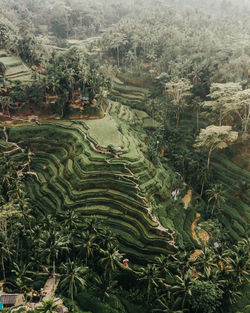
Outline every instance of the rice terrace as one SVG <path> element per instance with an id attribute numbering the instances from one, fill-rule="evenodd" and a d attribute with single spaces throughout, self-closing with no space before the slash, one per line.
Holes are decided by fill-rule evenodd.
<path id="1" fill-rule="evenodd" d="M 0 312 L 25 312 L 134 313 L 138 312 L 197 313 L 250 313 L 250 257 L 249 236 L 250 206 L 250 150 L 249 146 L 250 90 L 250 0 L 207 0 L 203 1 L 193 0 L 106 0 L 0 0 L 0 296 Z"/>

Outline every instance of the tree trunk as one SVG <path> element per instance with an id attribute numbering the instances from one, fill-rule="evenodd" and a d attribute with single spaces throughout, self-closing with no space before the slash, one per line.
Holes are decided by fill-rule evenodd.
<path id="1" fill-rule="evenodd" d="M 151 288 L 151 283 L 149 280 L 148 284 L 147 293 L 147 303 L 149 303 L 149 299 Z"/>
<path id="2" fill-rule="evenodd" d="M 211 215 L 213 216 L 215 208 L 215 202 L 214 205 L 212 207 Z"/>
<path id="3" fill-rule="evenodd" d="M 203 194 L 205 181 L 203 180 L 201 189 L 200 196 L 202 197 Z"/>
<path id="4" fill-rule="evenodd" d="M 117 47 L 117 61 L 118 67 L 120 67 L 120 63 L 119 54 L 119 47 Z"/>
<path id="5" fill-rule="evenodd" d="M 179 121 L 180 115 L 179 117 L 179 112 L 176 112 L 176 128 L 180 127 L 179 126 Z"/>
<path id="6" fill-rule="evenodd" d="M 2 253 L 1 260 L 2 264 L 3 276 L 3 280 L 6 281 L 5 271 L 4 260 L 3 255 Z"/>
<path id="7" fill-rule="evenodd" d="M 199 109 L 197 109 L 197 114 L 196 118 L 197 126 L 197 132 L 199 129 Z"/>
<path id="8" fill-rule="evenodd" d="M 210 161 L 212 150 L 212 148 L 211 147 L 208 154 L 207 167 L 208 171 L 210 166 Z"/>
<path id="9" fill-rule="evenodd" d="M 74 312 L 74 300 L 73 297 L 74 299 L 73 294 L 73 290 L 71 290 L 71 294 L 72 308 L 72 312 Z"/>
<path id="10" fill-rule="evenodd" d="M 5 82 L 5 73 L 3 76 L 3 88 L 5 88 L 6 87 Z"/>
<path id="11" fill-rule="evenodd" d="M 53 260 L 53 291 L 55 288 L 55 257 Z"/>

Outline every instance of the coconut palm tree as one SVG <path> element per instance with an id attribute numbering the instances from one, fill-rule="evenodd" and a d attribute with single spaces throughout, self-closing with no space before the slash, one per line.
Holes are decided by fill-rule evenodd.
<path id="1" fill-rule="evenodd" d="M 105 299 L 114 298 L 117 300 L 117 297 L 116 297 L 114 292 L 116 287 L 117 287 L 118 281 L 111 279 L 107 279 L 106 276 L 102 275 L 102 276 L 97 275 L 94 277 L 94 281 L 97 286 L 97 292 L 98 296 L 103 300 L 101 301 L 105 301 Z"/>
<path id="2" fill-rule="evenodd" d="M 198 275 L 204 276 L 207 278 L 211 278 L 209 277 L 215 275 L 217 267 L 215 254 L 214 254 L 212 250 L 208 249 L 207 247 L 203 247 L 202 252 L 197 258 L 194 262 L 194 265 L 198 273 Z"/>
<path id="3" fill-rule="evenodd" d="M 88 268 L 78 264 L 74 261 L 70 261 L 65 264 L 61 264 L 62 277 L 62 281 L 61 279 L 60 285 L 63 290 L 67 290 L 72 302 L 72 305 L 74 302 L 74 298 L 79 288 L 84 288 L 86 285 L 86 279 L 85 279 L 88 272 Z"/>
<path id="4" fill-rule="evenodd" d="M 112 243 L 116 245 L 118 244 L 117 236 L 109 229 L 107 228 L 103 228 L 100 233 L 99 235 L 98 242 L 99 246 L 103 248 L 101 249 L 105 249 L 107 248 L 109 243 Z"/>
<path id="5" fill-rule="evenodd" d="M 215 184 L 211 186 L 211 188 L 206 190 L 206 193 L 208 197 L 208 203 L 212 202 L 213 203 L 211 211 L 211 215 L 213 215 L 216 208 L 219 210 L 220 208 L 221 210 L 222 203 L 225 203 L 226 199 L 225 197 L 226 195 L 225 189 L 224 191 L 222 184 Z"/>
<path id="6" fill-rule="evenodd" d="M 174 307 L 177 307 L 175 306 L 181 304 L 181 309 L 184 309 L 186 305 L 186 300 L 188 295 L 191 295 L 192 277 L 192 275 L 191 270 L 189 270 L 183 275 L 175 275 L 176 281 L 175 279 L 175 283 L 171 288 L 172 293 L 173 291 L 173 297 L 176 299 Z"/>
<path id="7" fill-rule="evenodd" d="M 2 109 L 2 113 L 4 114 L 6 109 L 9 118 L 10 116 L 10 108 L 15 108 L 14 105 L 14 103 L 10 96 L 0 96 L 0 102 Z"/>
<path id="8" fill-rule="evenodd" d="M 172 274 L 169 269 L 169 266 L 170 268 L 172 262 L 169 257 L 164 255 L 160 255 L 155 258 L 155 263 L 157 267 L 158 267 L 161 274 L 164 274 L 168 276 L 172 276 Z"/>
<path id="9" fill-rule="evenodd" d="M 32 280 L 27 274 L 27 272 L 30 266 L 30 263 L 24 264 L 25 263 L 20 264 L 14 263 L 13 262 L 14 269 L 10 270 L 15 274 L 15 283 L 20 290 L 27 289 L 26 283 L 29 282 L 33 281 Z"/>
<path id="10" fill-rule="evenodd" d="M 100 221 L 98 221 L 98 220 L 94 218 L 92 218 L 84 220 L 84 224 L 83 227 L 84 229 L 89 231 L 89 232 L 94 234 L 98 234 L 102 231 L 102 227 L 101 226 Z"/>
<path id="11" fill-rule="evenodd" d="M 202 197 L 204 191 L 204 187 L 206 183 L 207 184 L 209 180 L 211 175 L 211 170 L 210 172 L 206 165 L 201 164 L 197 170 L 198 172 L 198 180 L 200 181 L 201 185 L 200 196 Z"/>
<path id="12" fill-rule="evenodd" d="M 6 71 L 7 69 L 3 62 L 0 62 L 0 76 L 2 76 L 3 86 L 5 89 L 5 81 Z"/>
<path id="13" fill-rule="evenodd" d="M 140 269 L 139 277 L 138 280 L 146 283 L 147 301 L 147 303 L 149 303 L 149 299 L 152 294 L 153 290 L 154 287 L 158 287 L 159 280 L 163 280 L 160 275 L 160 271 L 158 267 L 154 264 L 147 264 L 147 266 Z"/>
<path id="14" fill-rule="evenodd" d="M 233 281 L 241 286 L 244 282 L 249 283 L 250 281 L 250 270 L 249 272 L 250 264 L 250 257 L 249 240 L 247 239 L 243 239 L 236 244 L 232 246 L 232 250 L 230 248 L 225 251 L 226 271 L 231 276 Z"/>
<path id="15" fill-rule="evenodd" d="M 112 274 L 117 267 L 117 264 L 123 256 L 124 255 L 120 253 L 116 246 L 115 247 L 112 243 L 108 243 L 107 248 L 106 250 L 100 249 L 100 253 L 104 255 L 101 259 L 100 257 L 99 263 L 104 267 L 105 274 L 104 272 L 105 277 L 111 279 Z"/>
<path id="16" fill-rule="evenodd" d="M 63 235 L 58 231 L 53 229 L 51 230 L 42 232 L 39 238 L 38 237 L 37 245 L 38 245 L 37 249 L 41 256 L 47 263 L 49 265 L 53 265 L 53 273 L 55 273 L 55 265 L 56 261 L 63 251 L 68 251 L 68 247 L 69 241 L 68 237 Z"/>
<path id="17" fill-rule="evenodd" d="M 70 209 L 60 215 L 60 219 L 62 220 L 63 227 L 68 229 L 71 231 L 77 230 L 81 225 L 82 220 L 78 211 L 74 209 Z"/>
<path id="18" fill-rule="evenodd" d="M 126 36 L 122 33 L 121 32 L 117 32 L 114 34 L 113 35 L 111 39 L 110 37 L 111 41 L 109 43 L 109 47 L 112 49 L 116 49 L 117 62 L 118 68 L 120 65 L 120 48 L 125 45 L 126 45 L 128 41 L 127 40 Z"/>
<path id="19" fill-rule="evenodd" d="M 159 306 L 159 307 L 153 309 L 152 312 L 167 313 L 184 313 L 189 312 L 189 310 L 184 308 L 180 310 L 173 308 L 171 304 L 171 300 L 168 301 L 165 296 L 161 296 L 161 297 L 156 300 L 156 301 Z"/>
<path id="20" fill-rule="evenodd" d="M 88 259 L 91 257 L 91 259 L 94 255 L 95 249 L 96 251 L 99 247 L 99 246 L 97 242 L 97 235 L 95 234 L 90 233 L 90 231 L 87 231 L 83 232 L 78 240 L 79 243 L 75 246 L 80 249 L 80 251 L 81 253 L 82 251 L 85 256 L 85 265 L 87 266 Z"/>

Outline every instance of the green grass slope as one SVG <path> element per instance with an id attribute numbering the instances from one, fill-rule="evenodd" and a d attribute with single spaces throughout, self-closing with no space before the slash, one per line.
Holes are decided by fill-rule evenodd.
<path id="1" fill-rule="evenodd" d="M 19 57 L 11 54 L 8 54 L 6 50 L 2 49 L 0 49 L 0 62 L 2 62 L 6 67 L 6 79 L 7 83 L 10 82 L 15 81 L 28 82 L 32 80 L 31 75 L 32 74 L 30 69 L 25 65 Z"/>
<path id="2" fill-rule="evenodd" d="M 33 175 L 26 175 L 26 186 L 34 208 L 41 214 L 50 214 L 64 210 L 71 209 L 78 210 L 83 217 L 95 217 L 102 220 L 105 225 L 111 226 L 113 231 L 118 234 L 121 248 L 133 260 L 141 262 L 152 259 L 160 253 L 166 254 L 172 253 L 177 249 L 174 245 L 172 233 L 160 225 L 156 217 L 151 214 L 155 193 L 162 193 L 161 189 L 166 189 L 170 179 L 167 172 L 163 173 L 158 172 L 151 163 L 144 156 L 139 147 L 139 143 L 135 137 L 127 134 L 127 130 L 123 127 L 123 135 L 119 130 L 115 120 L 108 114 L 106 119 L 86 122 L 78 121 L 72 121 L 44 122 L 39 125 L 35 124 L 8 127 L 9 141 L 15 142 L 23 148 L 28 149 L 34 154 L 31 161 L 30 170 L 38 174 L 38 179 Z M 120 145 L 123 150 L 121 155 L 116 157 L 111 154 L 104 154 L 107 144 Z M 18 150 L 11 156 L 14 161 L 25 159 L 28 153 Z M 12 149 L 11 144 L 7 147 L 7 151 Z"/>

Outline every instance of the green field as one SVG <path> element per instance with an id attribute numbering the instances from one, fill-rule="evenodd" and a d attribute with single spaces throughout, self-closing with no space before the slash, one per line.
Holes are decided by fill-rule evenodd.
<path id="1" fill-rule="evenodd" d="M 43 123 L 39 126 L 34 124 L 8 128 L 10 141 L 16 142 L 23 148 L 28 147 L 34 154 L 30 169 L 38 174 L 39 181 L 31 175 L 26 181 L 26 186 L 34 208 L 41 214 L 52 214 L 55 210 L 58 212 L 72 208 L 78 210 L 83 217 L 95 217 L 102 220 L 105 225 L 111 226 L 113 231 L 118 234 L 121 249 L 125 252 L 134 260 L 140 262 L 151 260 L 160 253 L 166 254 L 174 252 L 176 248 L 170 243 L 171 235 L 159 228 L 159 223 L 150 216 L 148 210 L 155 201 L 153 196 L 162 193 L 171 183 L 170 174 L 162 169 L 157 169 L 148 161 L 140 150 L 138 140 L 134 137 L 127 134 L 126 124 L 122 125 L 122 134 L 119 130 L 115 120 L 108 114 L 104 119 L 89 121 L 66 121 Z M 96 152 L 93 147 L 106 147 L 111 144 L 122 147 L 122 155 L 118 158 L 110 154 Z M 22 160 L 26 154 L 18 152 L 12 156 L 14 160 Z"/>
<path id="2" fill-rule="evenodd" d="M 14 81 L 28 82 L 32 81 L 31 75 L 32 75 L 31 71 L 22 61 L 18 56 L 15 56 L 7 53 L 7 51 L 1 48 L 0 53 L 0 62 L 2 62 L 6 67 L 6 83 L 9 84 Z"/>

